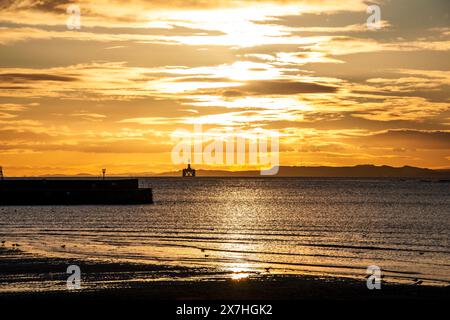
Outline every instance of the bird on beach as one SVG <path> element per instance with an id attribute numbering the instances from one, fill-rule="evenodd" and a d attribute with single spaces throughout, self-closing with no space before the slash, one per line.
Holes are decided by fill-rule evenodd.
<path id="1" fill-rule="evenodd" d="M 413 280 L 415 285 L 420 285 L 424 282 L 423 281 L 417 278 L 416 278 L 414 279 Z"/>
<path id="2" fill-rule="evenodd" d="M 60 246 L 62 247 L 60 248 L 64 248 L 62 249 L 66 248 L 66 245 L 65 244 Z"/>

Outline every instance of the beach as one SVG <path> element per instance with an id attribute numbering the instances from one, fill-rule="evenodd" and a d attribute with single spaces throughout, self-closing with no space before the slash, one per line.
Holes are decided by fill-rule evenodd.
<path id="1" fill-rule="evenodd" d="M 132 300 L 187 300 L 311 300 L 368 300 L 372 299 L 401 300 L 448 300 L 450 296 L 450 286 L 443 287 L 408 284 L 397 284 L 389 283 L 383 284 L 381 290 L 368 290 L 365 280 L 359 280 L 326 277 L 265 275 L 236 280 L 231 279 L 195 281 L 188 279 L 192 269 L 163 267 L 145 264 L 107 263 L 86 262 L 73 259 L 44 258 L 29 255 L 17 249 L 7 249 L 3 247 L 0 250 L 0 288 L 10 287 L 10 291 L 0 290 L 0 301 L 49 301 L 53 300 L 64 301 L 73 301 Z M 81 290 L 67 290 L 66 280 L 68 276 L 65 271 L 68 265 L 80 265 L 82 271 Z M 154 274 L 171 277 L 172 280 L 159 280 Z"/>

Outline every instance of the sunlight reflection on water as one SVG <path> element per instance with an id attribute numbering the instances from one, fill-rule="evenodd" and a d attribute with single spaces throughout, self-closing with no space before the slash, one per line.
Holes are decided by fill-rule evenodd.
<path id="1" fill-rule="evenodd" d="M 330 179 L 230 179 L 210 178 L 192 179 L 158 178 L 146 180 L 154 192 L 155 205 L 137 206 L 23 207 L 1 207 L 0 237 L 11 242 L 19 242 L 27 250 L 45 255 L 104 259 L 110 261 L 128 261 L 175 266 L 191 266 L 212 268 L 236 280 L 260 274 L 278 273 L 365 276 L 365 268 L 370 265 L 379 265 L 388 277 L 398 279 L 419 277 L 423 279 L 450 280 L 448 269 L 450 252 L 449 239 L 450 192 L 448 184 L 415 181 Z"/>

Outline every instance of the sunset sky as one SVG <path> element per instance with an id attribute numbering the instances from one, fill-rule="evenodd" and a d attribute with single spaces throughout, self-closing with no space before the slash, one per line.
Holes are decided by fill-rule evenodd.
<path id="1" fill-rule="evenodd" d="M 193 123 L 202 123 L 205 128 L 252 131 L 278 130 L 280 134 L 280 165 L 323 165 L 336 166 L 364 164 L 450 168 L 450 0 L 387 0 L 373 1 L 351 0 L 339 1 L 317 0 L 134 0 L 120 1 L 0 0 L 0 164 L 8 176 L 27 175 L 97 173 L 105 166 L 110 173 L 133 174 L 181 169 L 179 165 L 172 164 L 170 153 L 174 145 L 170 135 L 177 129 L 193 130 Z M 81 9 L 81 30 L 67 30 L 67 6 L 73 3 Z M 381 29 L 369 30 L 366 21 L 370 15 L 366 10 L 370 3 L 381 7 Z M 223 165 L 220 169 L 243 169 Z"/>

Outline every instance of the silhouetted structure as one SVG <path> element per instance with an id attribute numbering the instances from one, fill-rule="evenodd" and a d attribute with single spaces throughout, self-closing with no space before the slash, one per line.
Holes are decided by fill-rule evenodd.
<path id="1" fill-rule="evenodd" d="M 3 169 L 0 165 L 0 180 L 4 180 Z"/>
<path id="2" fill-rule="evenodd" d="M 183 177 L 195 177 L 196 175 L 196 170 L 192 168 L 191 167 L 190 163 L 188 163 L 188 167 L 182 170 L 182 173 Z"/>
<path id="3" fill-rule="evenodd" d="M 105 180 L 106 172 L 106 168 L 102 169 L 102 179 Z"/>
<path id="4" fill-rule="evenodd" d="M 0 205 L 87 205 L 104 204 L 113 205 L 136 204 L 148 204 L 153 203 L 152 188 L 139 188 L 139 183 L 138 179 L 105 180 L 95 180 L 81 179 L 77 180 L 59 179 L 50 180 L 44 179 L 9 179 L 0 181 Z"/>

